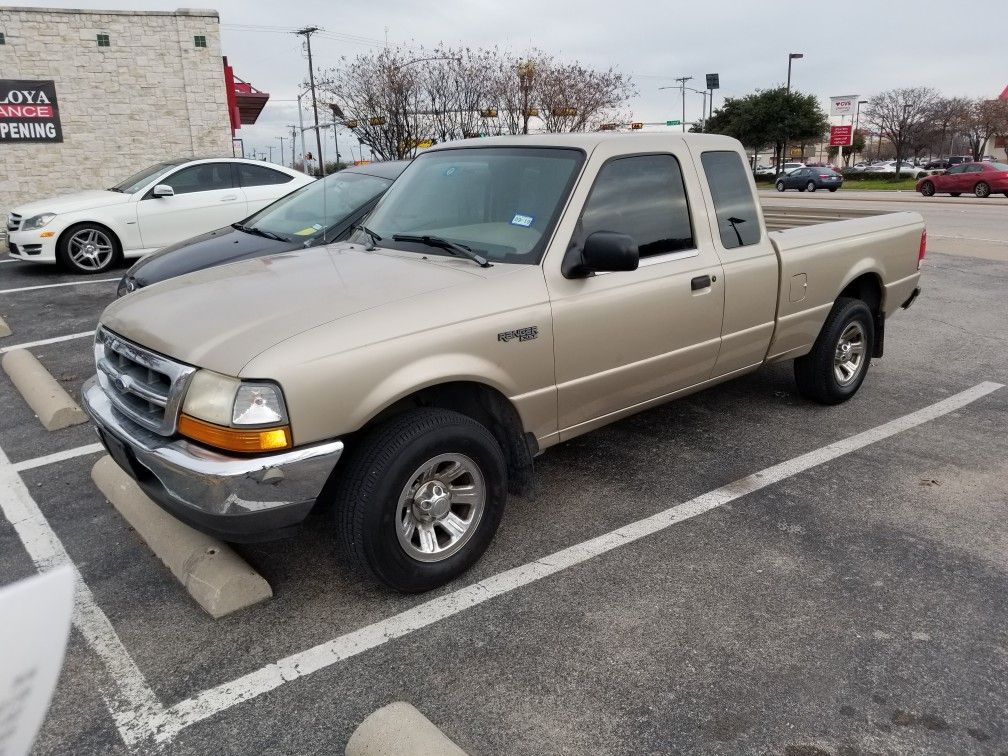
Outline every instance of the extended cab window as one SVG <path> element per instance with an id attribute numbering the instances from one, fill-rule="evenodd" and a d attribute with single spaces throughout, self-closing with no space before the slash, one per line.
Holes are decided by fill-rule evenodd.
<path id="1" fill-rule="evenodd" d="M 292 180 L 292 176 L 266 167 L 242 163 L 237 164 L 239 178 L 241 186 L 246 187 L 279 184 L 285 183 Z"/>
<path id="2" fill-rule="evenodd" d="M 678 160 L 671 155 L 642 155 L 611 160 L 602 167 L 583 211 L 579 233 L 582 239 L 598 231 L 607 231 L 629 235 L 636 241 L 641 258 L 694 248 L 688 204 Z"/>
<path id="3" fill-rule="evenodd" d="M 166 178 L 163 182 L 171 187 L 176 195 L 190 193 L 226 189 L 232 188 L 232 180 L 230 167 L 229 163 L 206 163 L 185 168 Z"/>
<path id="4" fill-rule="evenodd" d="M 761 237 L 758 211 L 747 171 L 739 154 L 733 151 L 705 151 L 701 156 L 701 161 L 713 198 L 720 236 L 723 246 L 728 249 L 757 244 Z"/>

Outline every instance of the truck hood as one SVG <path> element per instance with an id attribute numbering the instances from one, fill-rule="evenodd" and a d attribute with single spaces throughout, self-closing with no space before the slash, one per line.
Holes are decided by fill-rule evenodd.
<path id="1" fill-rule="evenodd" d="M 127 203 L 131 201 L 132 195 L 105 190 L 88 190 L 31 202 L 14 207 L 11 211 L 26 218 L 45 213 L 52 213 L 61 214 Z"/>
<path id="2" fill-rule="evenodd" d="M 182 362 L 237 377 L 248 362 L 266 350 L 299 333 L 360 312 L 405 299 L 422 296 L 483 279 L 482 270 L 468 261 L 387 250 L 365 251 L 358 245 L 340 244 L 247 260 L 182 275 L 134 292 L 114 302 L 103 313 L 100 323 L 119 335 Z M 430 306 L 447 301 L 443 294 L 437 294 Z"/>

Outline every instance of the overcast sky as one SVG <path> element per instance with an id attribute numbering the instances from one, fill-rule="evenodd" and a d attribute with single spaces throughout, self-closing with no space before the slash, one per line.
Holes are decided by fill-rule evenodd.
<path id="1" fill-rule="evenodd" d="M 257 125 L 239 130 L 247 148 L 278 147 L 284 124 L 296 122 L 295 97 L 308 69 L 300 39 L 284 30 L 311 24 L 330 34 L 312 39 L 316 68 L 323 69 L 387 41 L 429 47 L 441 41 L 454 45 L 499 46 L 520 53 L 531 46 L 601 68 L 612 66 L 632 76 L 639 94 L 629 103 L 636 121 L 658 121 L 681 118 L 679 92 L 657 90 L 660 86 L 675 85 L 674 76 L 693 75 L 689 85 L 701 89 L 705 73 L 719 72 L 721 87 L 714 101 L 785 83 L 789 52 L 804 52 L 806 57 L 793 63 L 792 87 L 819 95 L 826 106 L 828 95 L 869 95 L 886 88 L 925 85 L 951 95 L 995 97 L 1008 85 L 1008 44 L 996 40 L 1008 40 L 1008 4 L 1003 0 L 976 0 L 963 4 L 934 0 L 846 0 L 841 4 L 810 0 L 710 0 L 687 2 L 648 0 L 430 0 L 419 2 L 403 0 L 222 0 L 210 6 L 192 0 L 192 6 L 214 7 L 221 15 L 223 50 L 238 75 L 272 96 Z M 25 5 L 172 10 L 182 4 L 145 0 L 69 0 L 62 2 L 24 0 Z M 700 109 L 700 94 L 687 100 L 687 119 L 691 121 Z"/>

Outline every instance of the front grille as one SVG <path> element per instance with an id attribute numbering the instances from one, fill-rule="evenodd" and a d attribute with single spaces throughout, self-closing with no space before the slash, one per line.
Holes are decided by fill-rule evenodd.
<path id="1" fill-rule="evenodd" d="M 10 212 L 7 219 L 7 230 L 10 232 L 18 231 L 20 228 L 22 220 L 22 216 Z"/>
<path id="2" fill-rule="evenodd" d="M 113 405 L 125 415 L 143 427 L 160 435 L 169 436 L 175 432 L 180 407 L 189 379 L 196 369 L 150 351 L 124 339 L 104 328 L 99 328 L 96 335 L 94 350 L 99 383 Z"/>

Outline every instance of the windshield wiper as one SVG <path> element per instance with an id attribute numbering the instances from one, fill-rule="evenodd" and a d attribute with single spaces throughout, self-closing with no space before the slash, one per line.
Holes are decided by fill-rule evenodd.
<path id="1" fill-rule="evenodd" d="M 290 240 L 274 233 L 251 226 L 246 226 L 239 223 L 235 223 L 231 226 L 237 230 L 239 230 L 251 234 L 262 236 L 262 237 L 278 241 L 286 242 Z"/>
<path id="2" fill-rule="evenodd" d="M 392 240 L 403 242 L 410 242 L 421 243 L 431 247 L 444 249 L 450 253 L 468 258 L 484 268 L 493 267 L 486 258 L 468 246 L 447 240 L 441 237 L 424 235 L 394 234 Z"/>
<path id="3" fill-rule="evenodd" d="M 377 243 L 381 241 L 382 237 L 364 225 L 356 225 L 354 229 L 362 232 L 368 236 L 370 240 L 370 246 L 366 247 L 366 251 L 372 251 L 376 249 Z"/>

